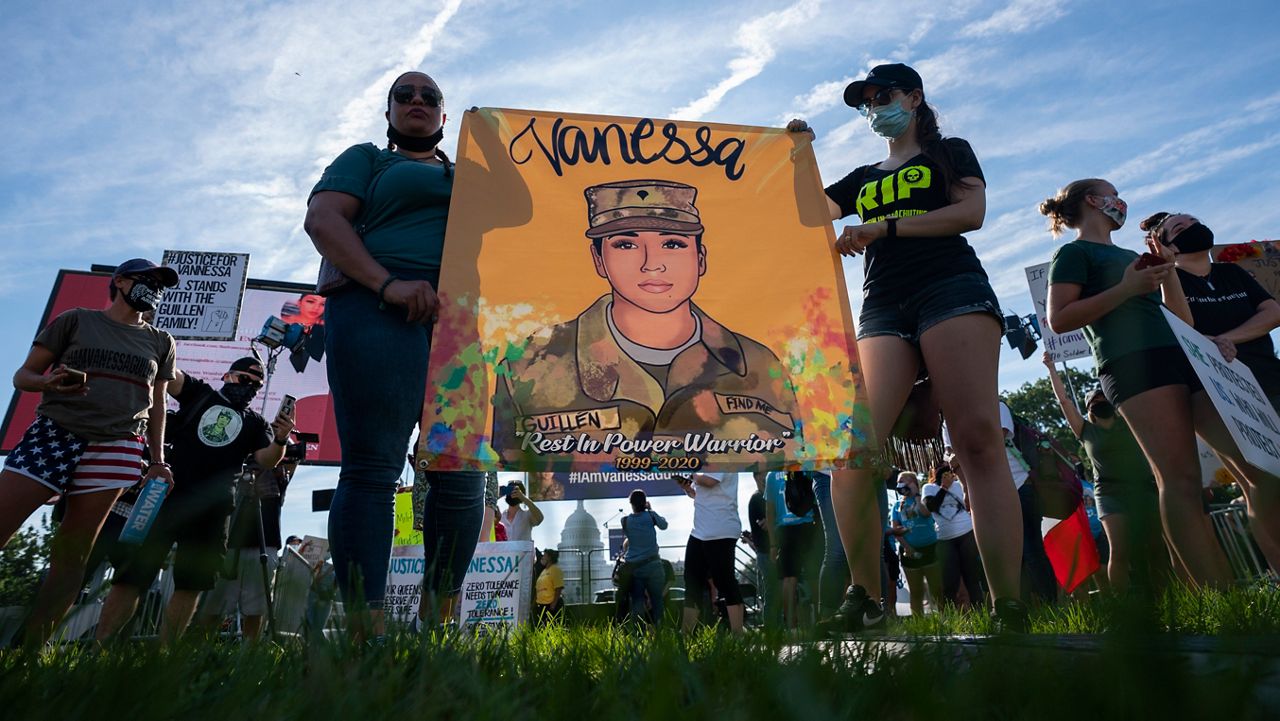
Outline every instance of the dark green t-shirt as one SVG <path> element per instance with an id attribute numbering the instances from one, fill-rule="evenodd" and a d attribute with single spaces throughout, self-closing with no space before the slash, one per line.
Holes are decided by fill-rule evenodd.
<path id="1" fill-rule="evenodd" d="M 1117 417 L 1110 429 L 1105 429 L 1087 420 L 1084 421 L 1080 439 L 1095 470 L 1096 476 L 1095 494 L 1108 495 L 1125 490 L 1155 489 L 1155 482 L 1151 467 L 1131 431 L 1121 418 Z"/>
<path id="2" fill-rule="evenodd" d="M 1087 325 L 1083 329 L 1098 368 L 1102 371 L 1108 362 L 1133 352 L 1178 345 L 1161 310 L 1161 297 L 1157 291 L 1147 294 L 1131 297 L 1102 317 Z M 1049 284 L 1070 283 L 1082 285 L 1080 299 L 1092 297 L 1120 283 L 1126 270 L 1139 256 L 1133 251 L 1115 246 L 1078 239 L 1059 248 L 1054 254 L 1049 271 Z"/>
<path id="3" fill-rule="evenodd" d="M 440 267 L 453 178 L 446 175 L 442 166 L 410 159 L 391 151 L 366 143 L 348 148 L 329 165 L 311 192 L 312 196 L 321 191 L 342 192 L 360 199 L 362 204 L 355 226 L 371 256 L 386 268 L 404 270 L 438 271 Z"/>

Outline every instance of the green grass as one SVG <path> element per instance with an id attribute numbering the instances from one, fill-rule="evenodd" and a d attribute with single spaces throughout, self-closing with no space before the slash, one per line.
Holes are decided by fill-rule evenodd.
<path id="1" fill-rule="evenodd" d="M 1280 589 L 1264 586 L 1231 589 L 1226 591 L 1201 591 L 1175 585 L 1152 602 L 1138 597 L 1119 598 L 1108 596 L 1031 609 L 1032 632 L 1038 634 L 1098 634 L 1127 631 L 1201 636 L 1280 635 Z M 960 635 L 983 635 L 993 633 L 994 629 L 988 614 L 944 609 L 941 613 L 899 619 L 894 632 L 917 636 Z"/>
<path id="2" fill-rule="evenodd" d="M 272 719 L 578 719 L 823 719 L 827 718 L 944 719 L 1210 718 L 1229 719 L 1275 718 L 1259 704 L 1256 691 L 1268 665 L 1227 658 L 1208 672 L 1172 655 L 1116 645 L 1098 654 L 1064 654 L 998 642 L 976 649 L 937 644 L 894 653 L 886 645 L 794 644 L 781 635 L 755 633 L 739 639 L 708 630 L 686 639 L 668 631 L 652 636 L 624 628 L 574 626 L 482 636 L 390 637 L 385 646 L 353 648 L 340 642 L 278 646 L 188 642 L 167 651 L 140 642 L 106 652 L 85 647 L 35 654 L 0 651 L 0 713 L 10 719 Z"/>

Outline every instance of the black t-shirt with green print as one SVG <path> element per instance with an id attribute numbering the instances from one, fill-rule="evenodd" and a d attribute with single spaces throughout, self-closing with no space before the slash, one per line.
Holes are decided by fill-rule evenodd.
<path id="1" fill-rule="evenodd" d="M 864 255 L 864 298 L 882 302 L 901 302 L 921 289 L 941 279 L 967 273 L 985 273 L 975 253 L 963 235 L 956 234 L 942 237 L 909 237 L 883 238 L 871 244 Z M 862 166 L 826 188 L 826 195 L 841 208 L 841 218 L 857 214 L 863 223 L 920 215 L 952 204 L 941 169 L 925 155 L 918 154 L 896 170 L 886 171 L 872 165 Z M 968 142 L 959 138 L 947 138 L 942 141 L 943 150 L 951 155 L 957 179 L 973 177 L 985 180 L 981 167 Z"/>

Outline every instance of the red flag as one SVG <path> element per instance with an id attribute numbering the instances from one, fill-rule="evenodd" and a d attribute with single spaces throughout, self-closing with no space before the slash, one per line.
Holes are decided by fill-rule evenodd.
<path id="1" fill-rule="evenodd" d="M 1098 551 L 1092 536 L 1083 503 L 1072 514 L 1059 522 L 1045 519 L 1045 525 L 1054 524 L 1044 532 L 1043 538 L 1045 550 L 1059 584 L 1069 593 L 1073 592 L 1081 583 L 1098 570 L 1101 566 Z"/>

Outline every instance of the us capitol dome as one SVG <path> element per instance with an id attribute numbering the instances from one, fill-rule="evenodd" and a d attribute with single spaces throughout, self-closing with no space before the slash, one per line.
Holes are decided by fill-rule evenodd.
<path id="1" fill-rule="evenodd" d="M 600 526 L 592 515 L 584 509 L 584 501 L 578 500 L 576 509 L 566 520 L 557 549 L 560 553 L 559 564 L 565 579 L 564 599 L 566 603 L 593 603 L 596 592 L 612 588 L 612 568 L 601 537 Z"/>

